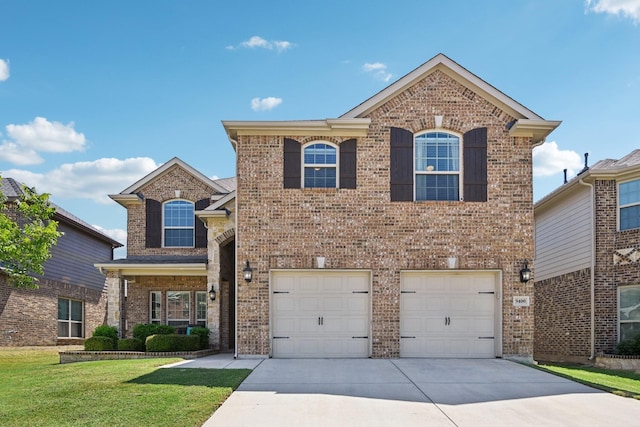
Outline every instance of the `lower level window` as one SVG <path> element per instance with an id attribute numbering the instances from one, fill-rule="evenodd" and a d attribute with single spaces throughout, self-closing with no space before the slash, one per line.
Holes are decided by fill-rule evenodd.
<path id="1" fill-rule="evenodd" d="M 208 293 L 199 291 L 200 292 L 196 292 L 196 324 L 202 327 L 206 327 L 207 309 L 207 301 Z"/>
<path id="2" fill-rule="evenodd" d="M 155 324 L 161 324 L 161 291 L 151 291 L 150 294 L 150 323 Z"/>
<path id="3" fill-rule="evenodd" d="M 174 326 L 177 328 L 186 328 L 190 322 L 190 292 L 186 291 L 169 291 L 167 294 L 167 324 Z"/>
<path id="4" fill-rule="evenodd" d="M 81 301 L 63 298 L 58 298 L 58 337 L 63 338 L 78 338 L 83 337 L 83 302 Z"/>
<path id="5" fill-rule="evenodd" d="M 635 286 L 624 286 L 619 288 L 619 337 L 620 341 L 628 340 L 640 335 L 640 285 Z"/>

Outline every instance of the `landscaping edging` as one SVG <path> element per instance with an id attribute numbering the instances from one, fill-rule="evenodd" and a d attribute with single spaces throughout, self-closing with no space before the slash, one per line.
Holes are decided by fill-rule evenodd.
<path id="1" fill-rule="evenodd" d="M 218 351 L 211 349 L 189 352 L 146 352 L 124 351 L 59 351 L 60 360 L 60 364 L 88 361 L 109 360 L 143 359 L 152 358 L 156 358 L 179 357 L 185 359 L 192 359 L 212 355 Z"/>
<path id="2" fill-rule="evenodd" d="M 640 374 L 640 356 L 633 356 L 615 355 L 605 354 L 603 355 L 596 356 L 595 366 L 597 367 L 616 370 L 627 370 L 634 371 Z"/>

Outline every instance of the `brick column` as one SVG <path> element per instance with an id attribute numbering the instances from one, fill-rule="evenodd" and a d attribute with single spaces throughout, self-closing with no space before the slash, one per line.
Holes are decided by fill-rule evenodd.
<path id="1" fill-rule="evenodd" d="M 214 238 L 218 231 L 213 227 L 208 228 L 208 256 L 207 279 L 207 291 L 213 286 L 216 292 L 216 300 L 212 301 L 208 298 L 207 321 L 207 326 L 210 330 L 209 341 L 213 348 L 219 350 L 221 341 L 220 332 L 220 304 L 222 299 L 220 293 L 220 248 Z"/>
<path id="2" fill-rule="evenodd" d="M 118 271 L 110 270 L 106 272 L 107 294 L 107 315 L 106 319 L 107 325 L 115 327 L 121 332 L 121 311 L 120 313 L 121 305 L 121 279 Z"/>

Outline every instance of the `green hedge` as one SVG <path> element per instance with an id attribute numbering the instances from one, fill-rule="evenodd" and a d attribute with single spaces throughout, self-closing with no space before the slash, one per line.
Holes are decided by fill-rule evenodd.
<path id="1" fill-rule="evenodd" d="M 150 352 L 165 352 L 188 351 L 196 351 L 199 349 L 200 341 L 200 336 L 196 335 L 184 335 L 173 334 L 169 335 L 153 335 L 146 338 L 146 349 Z"/>
<path id="2" fill-rule="evenodd" d="M 147 337 L 154 335 L 158 335 L 175 334 L 176 332 L 175 327 L 169 325 L 153 324 L 139 324 L 134 326 L 132 333 L 133 337 L 138 339 L 145 345 Z"/>
<path id="3" fill-rule="evenodd" d="M 84 347 L 85 351 L 112 351 L 115 349 L 114 344 L 112 338 L 104 336 L 95 336 L 85 340 Z"/>
<path id="4" fill-rule="evenodd" d="M 640 334 L 634 338 L 622 341 L 616 346 L 615 350 L 615 354 L 624 355 L 640 355 Z"/>
<path id="5" fill-rule="evenodd" d="M 208 328 L 202 327 L 192 327 L 188 330 L 190 330 L 190 335 L 195 335 L 199 336 L 200 339 L 199 346 L 200 349 L 208 349 L 209 347 L 209 335 L 210 331 Z"/>
<path id="6" fill-rule="evenodd" d="M 136 338 L 127 338 L 118 340 L 117 350 L 121 351 L 144 351 L 144 347 L 143 342 Z"/>
<path id="7" fill-rule="evenodd" d="M 105 325 L 99 325 L 93 332 L 92 336 L 95 337 L 101 336 L 102 337 L 107 337 L 111 339 L 113 343 L 113 347 L 116 348 L 118 343 L 118 331 L 116 327 Z"/>

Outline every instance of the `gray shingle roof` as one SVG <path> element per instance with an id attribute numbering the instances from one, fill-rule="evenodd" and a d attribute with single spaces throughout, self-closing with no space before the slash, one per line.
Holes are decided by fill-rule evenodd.
<path id="1" fill-rule="evenodd" d="M 224 178 L 215 180 L 216 183 L 221 186 L 225 188 L 230 192 L 236 190 L 237 184 L 237 182 L 236 177 L 230 177 L 228 178 Z"/>
<path id="2" fill-rule="evenodd" d="M 633 166 L 640 165 L 640 149 L 636 149 L 622 158 L 618 160 L 612 159 L 606 159 L 599 161 L 590 168 L 593 170 L 604 170 L 624 168 Z"/>

